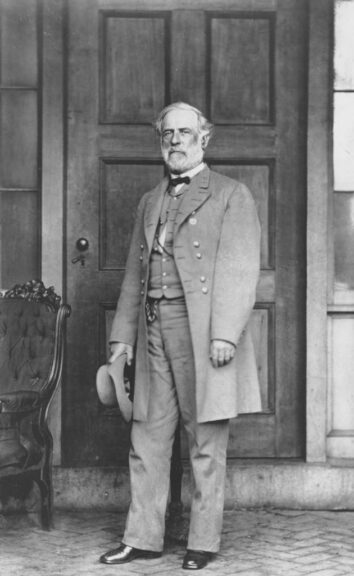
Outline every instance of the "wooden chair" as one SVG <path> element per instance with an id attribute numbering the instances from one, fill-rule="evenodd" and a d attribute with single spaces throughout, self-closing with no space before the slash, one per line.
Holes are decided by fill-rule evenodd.
<path id="1" fill-rule="evenodd" d="M 53 288 L 46 289 L 41 281 L 31 281 L 23 285 L 17 285 L 0 297 L 0 489 L 2 498 L 6 498 L 7 487 L 18 478 L 34 480 L 39 485 L 41 500 L 41 523 L 43 528 L 48 529 L 52 526 L 52 473 L 51 468 L 53 444 L 52 437 L 47 424 L 48 408 L 55 391 L 61 380 L 63 361 L 63 331 L 64 321 L 70 314 L 71 310 L 69 306 L 60 304 L 60 297 L 56 295 Z"/>

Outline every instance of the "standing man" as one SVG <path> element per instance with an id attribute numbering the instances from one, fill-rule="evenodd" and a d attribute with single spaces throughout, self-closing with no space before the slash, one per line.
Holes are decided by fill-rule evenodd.
<path id="1" fill-rule="evenodd" d="M 260 411 L 260 399 L 255 358 L 248 323 L 253 308 L 259 271 L 260 228 L 252 196 L 244 185 L 210 170 L 202 160 L 213 128 L 199 110 L 179 101 L 168 106 L 159 115 L 156 125 L 161 141 L 162 156 L 170 174 L 156 188 L 144 195 L 139 205 L 123 283 L 110 338 L 111 355 L 109 363 L 124 353 L 130 365 L 136 349 L 135 383 L 130 458 L 131 502 L 122 545 L 100 557 L 100 561 L 109 564 L 120 564 L 139 558 L 160 557 L 163 548 L 165 517 L 169 490 L 170 463 L 175 432 L 180 417 L 188 437 L 193 489 L 187 551 L 183 561 L 183 568 L 194 570 L 204 567 L 219 548 L 222 525 L 229 420 L 242 412 Z"/>

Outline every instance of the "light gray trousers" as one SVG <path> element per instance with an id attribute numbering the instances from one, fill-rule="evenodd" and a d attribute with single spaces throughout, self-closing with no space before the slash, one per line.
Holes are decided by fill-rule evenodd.
<path id="1" fill-rule="evenodd" d="M 131 501 L 123 541 L 126 545 L 146 550 L 159 551 L 163 549 L 165 518 L 169 492 L 169 482 L 172 447 L 179 416 L 187 433 L 192 476 L 192 497 L 188 549 L 217 552 L 219 548 L 223 514 L 226 461 L 226 451 L 229 431 L 228 420 L 197 424 L 195 414 L 195 386 L 194 363 L 186 306 L 183 300 L 161 300 L 158 306 L 158 317 L 149 327 L 148 335 L 151 388 L 148 422 L 134 421 L 132 426 L 129 462 L 130 467 Z"/>

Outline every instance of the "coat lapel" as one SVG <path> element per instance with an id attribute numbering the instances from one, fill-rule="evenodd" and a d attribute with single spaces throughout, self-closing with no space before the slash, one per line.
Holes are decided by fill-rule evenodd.
<path id="1" fill-rule="evenodd" d="M 193 178 L 190 184 L 184 192 L 183 197 L 175 223 L 175 232 L 183 222 L 207 200 L 211 193 L 209 189 L 210 169 L 206 166 L 202 171 Z M 152 192 L 147 202 L 145 211 L 144 222 L 144 230 L 149 252 L 151 251 L 158 222 L 160 216 L 163 198 L 168 186 L 168 179 L 166 176 L 157 187 Z"/>
<path id="2" fill-rule="evenodd" d="M 188 188 L 184 192 L 183 197 L 178 214 L 177 215 L 175 223 L 175 231 L 177 231 L 181 224 L 207 200 L 211 193 L 209 189 L 210 170 L 207 166 L 202 171 L 193 178 Z"/>
<path id="3" fill-rule="evenodd" d="M 152 192 L 148 201 L 146 205 L 144 217 L 144 230 L 149 252 L 151 251 L 157 226 L 160 215 L 163 198 L 166 190 L 168 186 L 168 178 L 164 178 L 161 182 Z"/>

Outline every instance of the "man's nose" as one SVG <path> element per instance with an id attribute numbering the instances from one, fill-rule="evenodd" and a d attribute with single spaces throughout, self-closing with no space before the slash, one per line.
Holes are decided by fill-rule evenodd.
<path id="1" fill-rule="evenodd" d="M 179 130 L 174 130 L 172 136 L 171 140 L 171 144 L 179 144 L 181 141 L 180 135 L 178 131 Z"/>

